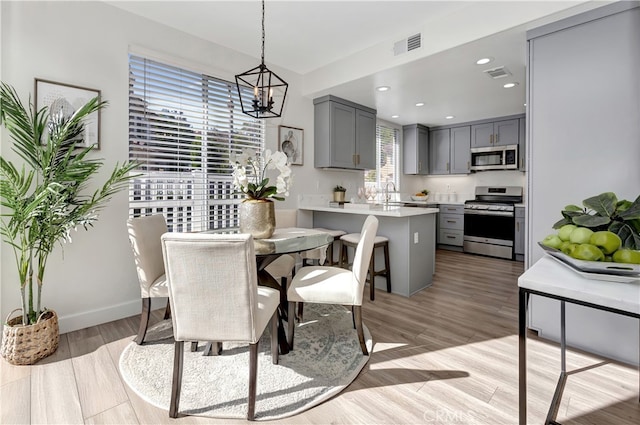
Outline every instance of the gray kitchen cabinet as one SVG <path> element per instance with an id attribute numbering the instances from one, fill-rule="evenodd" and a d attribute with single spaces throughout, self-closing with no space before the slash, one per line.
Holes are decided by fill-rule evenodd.
<path id="1" fill-rule="evenodd" d="M 429 175 L 435 175 L 458 174 L 468 174 L 470 171 L 470 126 L 459 127 L 435 130 L 430 132 L 429 148 Z"/>
<path id="2" fill-rule="evenodd" d="M 376 110 L 333 96 L 329 95 L 314 99 L 314 167 L 319 168 L 334 168 L 362 170 L 367 169 L 376 169 Z"/>
<path id="3" fill-rule="evenodd" d="M 524 261 L 525 241 L 525 207 L 515 207 L 515 229 L 514 248 L 514 252 L 516 256 L 516 260 L 520 261 Z"/>
<path id="4" fill-rule="evenodd" d="M 409 125 L 403 126 L 403 173 L 413 175 L 424 175 L 428 174 L 429 140 L 429 131 L 428 127 L 418 124 Z"/>
<path id="5" fill-rule="evenodd" d="M 494 146 L 517 145 L 519 141 L 519 119 L 510 119 L 486 123 L 471 125 L 471 147 L 485 147 Z"/>
<path id="6" fill-rule="evenodd" d="M 437 175 L 450 174 L 450 129 L 442 129 L 440 130 L 435 130 L 430 132 L 429 139 L 429 175 Z"/>
<path id="7" fill-rule="evenodd" d="M 519 132 L 518 155 L 518 169 L 521 171 L 526 171 L 526 118 L 519 118 Z"/>
<path id="8" fill-rule="evenodd" d="M 448 204 L 440 204 L 439 206 L 437 243 L 443 248 L 447 248 L 456 250 L 460 250 L 463 245 L 464 219 L 464 205 Z"/>
<path id="9" fill-rule="evenodd" d="M 456 127 L 451 129 L 450 145 L 450 160 L 451 164 L 450 169 L 450 174 L 469 174 L 471 157 L 470 153 L 471 133 L 471 126 L 464 126 L 462 127 Z"/>

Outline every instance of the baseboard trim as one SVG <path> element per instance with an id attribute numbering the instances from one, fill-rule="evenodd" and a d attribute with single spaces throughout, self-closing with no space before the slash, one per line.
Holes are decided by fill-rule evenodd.
<path id="1" fill-rule="evenodd" d="M 141 302 L 139 298 L 131 301 L 103 308 L 67 315 L 59 315 L 59 323 L 60 333 L 67 333 L 86 328 L 141 314 Z M 166 306 L 166 298 L 152 298 L 152 309 L 163 308 Z"/>

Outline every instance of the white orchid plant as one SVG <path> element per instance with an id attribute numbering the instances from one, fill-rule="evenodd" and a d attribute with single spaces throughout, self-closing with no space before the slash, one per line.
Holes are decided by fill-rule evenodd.
<path id="1" fill-rule="evenodd" d="M 238 193 L 245 193 L 249 199 L 260 200 L 274 199 L 283 201 L 285 196 L 289 196 L 289 191 L 292 181 L 291 169 L 287 164 L 287 157 L 284 153 L 279 151 L 273 152 L 269 149 L 265 150 L 262 156 L 255 150 L 248 149 L 242 151 L 240 155 L 232 154 L 230 157 L 230 162 L 233 168 L 233 183 Z M 266 176 L 268 170 L 274 170 L 275 168 L 279 171 L 275 185 L 269 185 L 270 179 Z"/>

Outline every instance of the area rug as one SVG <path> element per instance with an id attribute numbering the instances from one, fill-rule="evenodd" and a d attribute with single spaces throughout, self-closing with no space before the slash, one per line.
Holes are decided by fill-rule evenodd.
<path id="1" fill-rule="evenodd" d="M 315 406 L 340 392 L 353 381 L 370 358 L 363 355 L 352 322 L 351 312 L 341 306 L 317 304 L 305 304 L 304 321 L 296 325 L 294 347 L 287 355 L 280 355 L 278 365 L 272 365 L 268 329 L 260 340 L 257 377 L 256 420 L 273 420 L 294 415 Z M 248 345 L 223 344 L 223 353 L 218 356 L 203 356 L 205 342 L 200 342 L 196 352 L 191 352 L 189 344 L 185 345 L 183 377 L 179 413 L 219 418 L 246 418 L 247 408 L 249 364 Z M 160 408 L 168 410 L 170 399 L 174 346 L 170 319 L 166 320 L 149 329 L 145 345 L 139 346 L 133 342 L 125 348 L 120 358 L 119 367 L 124 381 L 143 399 Z M 364 326 L 367 347 L 371 353 L 372 342 L 369 330 Z"/>

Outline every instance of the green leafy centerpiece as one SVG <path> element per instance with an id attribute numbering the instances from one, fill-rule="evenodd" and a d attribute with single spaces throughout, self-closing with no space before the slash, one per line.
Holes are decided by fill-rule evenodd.
<path id="1" fill-rule="evenodd" d="M 549 235 L 540 243 L 545 246 L 557 249 L 575 259 L 590 261 L 604 261 L 622 263 L 640 264 L 640 195 L 635 201 L 619 200 L 613 192 L 606 192 L 599 195 L 585 199 L 582 207 L 575 205 L 568 205 L 561 211 L 563 218 L 554 224 L 553 228 L 558 230 L 557 234 Z"/>

